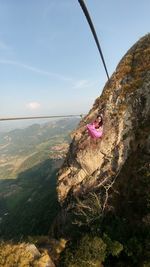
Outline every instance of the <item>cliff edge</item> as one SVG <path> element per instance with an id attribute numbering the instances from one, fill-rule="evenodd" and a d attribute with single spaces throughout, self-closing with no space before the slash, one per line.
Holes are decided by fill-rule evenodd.
<path id="1" fill-rule="evenodd" d="M 106 199 L 108 195 L 108 190 L 116 187 L 118 191 L 121 185 L 127 182 L 128 186 L 130 182 L 126 180 L 131 178 L 133 169 L 135 179 L 133 184 L 139 184 L 135 182 L 138 176 L 137 174 L 142 168 L 146 168 L 146 173 L 149 173 L 150 151 L 150 63 L 150 34 L 147 34 L 131 47 L 122 59 L 110 79 L 106 84 L 100 97 L 97 98 L 92 108 L 86 117 L 82 119 L 77 129 L 72 134 L 72 141 L 67 156 L 63 165 L 58 174 L 58 184 L 57 189 L 59 202 L 63 204 L 68 202 L 70 197 L 85 195 L 89 192 L 101 191 L 105 188 L 103 196 L 103 207 L 106 206 Z M 88 136 L 85 125 L 94 120 L 99 113 L 103 113 L 104 123 L 104 133 L 102 138 L 98 139 L 96 144 Z M 123 178 L 125 173 L 127 177 Z"/>

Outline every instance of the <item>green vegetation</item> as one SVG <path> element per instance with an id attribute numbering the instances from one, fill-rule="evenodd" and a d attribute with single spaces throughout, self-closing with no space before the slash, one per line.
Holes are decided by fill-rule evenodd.
<path id="1" fill-rule="evenodd" d="M 62 256 L 62 259 L 60 263 L 60 266 L 76 267 L 80 266 L 81 267 L 85 267 L 89 266 L 90 267 L 94 266 L 96 267 L 100 266 L 100 262 L 104 261 L 104 260 L 106 256 L 106 245 L 103 241 L 103 240 L 97 237 L 91 237 L 87 235 L 86 235 L 80 240 L 79 244 L 76 244 L 76 248 L 74 248 L 66 249 L 66 251 L 64 255 L 64 259 Z"/>
<path id="2" fill-rule="evenodd" d="M 56 189 L 56 176 L 57 168 L 55 168 L 56 162 L 58 165 L 58 161 L 50 160 L 46 160 L 46 161 L 25 172 L 21 173 L 16 180 L 9 180 L 1 181 L 0 186 L 0 199 L 1 207 L 0 212 L 1 222 L 0 233 L 0 237 L 5 239 L 14 238 L 20 239 L 28 235 L 47 234 L 49 230 L 50 226 L 54 219 L 58 211 L 59 207 L 57 200 Z"/>
<path id="3" fill-rule="evenodd" d="M 104 238 L 101 238 L 97 236 L 93 236 L 86 234 L 86 235 L 82 237 L 79 241 L 76 241 L 76 243 L 70 245 L 65 251 L 62 255 L 59 266 L 64 267 L 79 267 L 77 266 L 83 267 L 87 267 L 87 266 L 91 267 L 93 266 L 98 267 L 102 266 L 102 264 L 110 255 L 115 256 L 119 256 L 119 255 L 123 249 L 123 246 L 119 242 L 110 240 L 110 238 L 108 238 L 105 234 Z"/>

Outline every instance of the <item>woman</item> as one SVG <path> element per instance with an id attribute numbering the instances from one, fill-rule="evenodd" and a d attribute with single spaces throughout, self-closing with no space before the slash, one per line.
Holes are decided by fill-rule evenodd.
<path id="1" fill-rule="evenodd" d="M 101 114 L 97 116 L 96 120 L 92 123 L 91 123 L 86 126 L 89 134 L 92 138 L 96 138 L 96 139 L 101 137 L 103 133 L 103 118 L 102 114 Z"/>

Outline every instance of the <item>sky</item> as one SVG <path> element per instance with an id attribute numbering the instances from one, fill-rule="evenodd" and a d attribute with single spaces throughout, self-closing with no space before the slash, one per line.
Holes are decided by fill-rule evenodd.
<path id="1" fill-rule="evenodd" d="M 107 77 L 102 64 L 100 56 L 91 32 L 80 6 L 77 0 L 0 0 L 0 117 L 50 115 L 86 114 L 91 108 L 96 98 L 100 95 L 107 80 Z M 150 0 L 112 0 L 107 0 L 103 1 L 97 0 L 85 0 L 86 4 L 90 14 L 98 36 L 110 76 L 114 71 L 122 57 L 133 44 L 150 30 Z"/>

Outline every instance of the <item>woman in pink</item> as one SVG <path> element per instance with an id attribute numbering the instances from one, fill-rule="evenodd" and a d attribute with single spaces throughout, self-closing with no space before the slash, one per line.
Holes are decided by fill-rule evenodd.
<path id="1" fill-rule="evenodd" d="M 102 137 L 103 131 L 103 119 L 102 115 L 98 115 L 96 119 L 93 123 L 91 123 L 86 126 L 89 134 L 92 138 L 96 139 Z"/>

